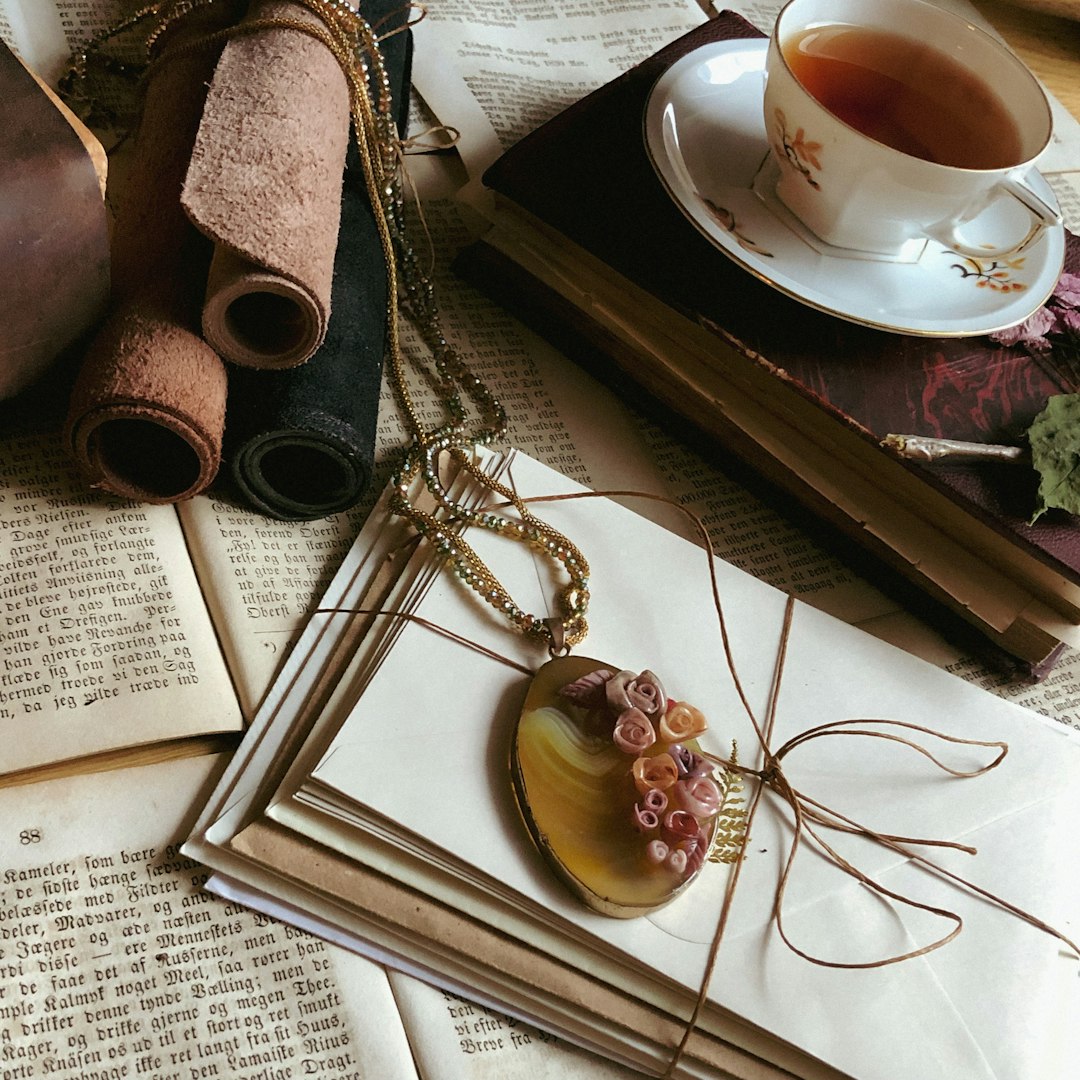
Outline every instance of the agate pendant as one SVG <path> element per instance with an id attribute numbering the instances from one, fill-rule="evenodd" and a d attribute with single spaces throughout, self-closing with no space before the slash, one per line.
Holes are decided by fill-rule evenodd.
<path id="1" fill-rule="evenodd" d="M 608 916 L 627 918 L 647 914 L 670 902 L 692 883 L 708 859 L 720 820 L 730 823 L 731 793 L 742 788 L 726 770 L 718 783 L 717 769 L 700 754 L 696 738 L 708 727 L 702 712 L 687 703 L 669 700 L 658 678 L 650 672 L 632 673 L 585 657 L 567 656 L 548 661 L 533 677 L 519 718 L 511 750 L 511 769 L 518 806 L 533 840 L 558 877 L 588 906 Z"/>

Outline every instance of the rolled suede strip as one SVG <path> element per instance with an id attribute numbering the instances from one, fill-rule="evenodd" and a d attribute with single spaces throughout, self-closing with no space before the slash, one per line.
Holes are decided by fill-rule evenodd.
<path id="1" fill-rule="evenodd" d="M 179 205 L 180 189 L 216 56 L 213 48 L 180 49 L 229 20 L 230 5 L 216 5 L 187 17 L 171 31 L 147 84 L 141 117 L 127 161 L 109 180 L 115 218 L 112 246 L 112 290 L 110 315 L 90 345 L 72 392 L 65 432 L 71 451 L 92 485 L 141 502 L 170 503 L 195 495 L 213 482 L 220 465 L 227 384 L 224 363 L 199 334 L 199 315 L 211 247 L 187 220 Z"/>
<path id="2" fill-rule="evenodd" d="M 386 327 L 387 273 L 379 235 L 356 150 L 350 147 L 341 200 L 341 218 L 332 290 L 332 309 L 325 341 L 307 364 L 282 371 L 259 371 L 231 366 L 226 431 L 226 455 L 233 478 L 245 499 L 264 514 L 283 519 L 310 520 L 348 509 L 359 502 L 369 487 L 373 463 Z M 386 38 L 382 49 L 401 134 L 407 122 L 411 35 L 404 32 Z M 382 15 L 403 11 L 396 0 L 379 0 L 360 9 L 373 25 Z"/>
<path id="3" fill-rule="evenodd" d="M 217 244 L 202 316 L 203 334 L 225 359 L 247 366 L 274 369 L 294 366 L 308 359 L 324 339 L 330 312 L 333 269 L 339 221 L 342 176 L 350 124 L 348 86 L 337 60 L 324 44 L 301 29 L 275 27 L 240 34 L 226 45 L 214 73 L 183 189 L 182 204 L 190 219 Z M 320 19 L 301 5 L 280 0 L 254 0 L 244 21 L 287 19 L 322 28 Z"/>

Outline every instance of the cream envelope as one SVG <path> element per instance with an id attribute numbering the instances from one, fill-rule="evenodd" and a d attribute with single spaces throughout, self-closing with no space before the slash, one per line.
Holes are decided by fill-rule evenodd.
<path id="1" fill-rule="evenodd" d="M 619 922 L 594 915 L 563 892 L 527 841 L 513 805 L 505 756 L 525 677 L 419 625 L 408 625 L 369 677 L 355 706 L 326 749 L 304 752 L 269 812 L 277 820 L 450 903 L 444 871 L 472 890 L 479 910 L 499 912 L 504 926 L 528 941 L 565 933 L 569 952 L 649 1000 L 678 988 L 687 1006 L 699 985 L 726 871 L 714 866 L 676 903 L 647 918 Z M 1064 1080 L 1076 1059 L 1064 1044 L 1079 1013 L 1077 960 L 1058 941 L 877 845 L 843 836 L 837 845 L 881 883 L 962 915 L 965 927 L 957 940 L 919 959 L 863 971 L 815 966 L 786 948 L 770 920 L 773 893 L 790 836 L 790 815 L 771 797 L 758 815 L 701 1026 L 722 1034 L 731 1012 L 860 1080 Z M 799 604 L 790 637 L 773 744 L 821 722 L 869 716 L 911 721 L 964 738 L 1007 741 L 1011 749 L 1002 766 L 973 780 L 948 777 L 918 755 L 880 739 L 827 738 L 792 752 L 787 774 L 798 789 L 883 832 L 954 840 L 979 847 L 978 856 L 938 851 L 932 858 L 1075 938 L 1080 920 L 1080 854 L 1070 835 L 1080 809 L 1080 741 L 1074 732 L 1003 701 Z M 737 737 L 742 761 L 755 760 L 754 738 L 723 660 L 702 552 L 607 499 L 545 505 L 541 514 L 581 546 L 592 564 L 591 634 L 581 652 L 616 666 L 657 671 L 672 695 L 699 705 L 710 719 L 712 748 L 724 754 Z M 797 945 L 829 959 L 858 964 L 928 943 L 951 925 L 885 902 L 811 851 L 802 852 L 788 886 L 784 923 Z M 786 603 L 783 595 L 728 565 L 717 564 L 738 676 L 757 715 L 764 717 Z M 441 576 L 417 607 L 418 615 L 534 667 L 541 662 L 448 575 Z M 518 546 L 471 535 L 523 608 L 539 610 L 538 574 Z M 511 468 L 515 485 L 526 496 L 574 489 L 566 479 L 519 455 Z M 925 735 L 919 739 L 956 769 L 975 769 L 993 758 L 992 749 L 951 746 Z"/>

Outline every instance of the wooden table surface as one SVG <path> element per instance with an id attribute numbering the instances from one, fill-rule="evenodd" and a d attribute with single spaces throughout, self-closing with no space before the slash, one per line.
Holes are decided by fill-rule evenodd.
<path id="1" fill-rule="evenodd" d="M 1080 120 L 1080 0 L 978 0 L 973 0 L 975 5 L 1054 95 Z M 1075 17 L 1050 14 L 1050 10 L 1073 13 Z"/>

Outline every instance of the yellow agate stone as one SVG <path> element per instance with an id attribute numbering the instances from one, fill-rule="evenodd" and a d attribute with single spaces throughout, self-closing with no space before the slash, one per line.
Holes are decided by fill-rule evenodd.
<path id="1" fill-rule="evenodd" d="M 512 771 L 519 808 L 535 843 L 558 875 L 579 898 L 602 914 L 625 918 L 645 914 L 669 902 L 692 882 L 703 865 L 715 831 L 715 816 L 687 818 L 687 784 L 703 785 L 700 775 L 675 784 L 680 772 L 669 752 L 697 751 L 696 743 L 687 738 L 676 744 L 664 741 L 659 732 L 672 736 L 663 719 L 670 710 L 680 731 L 694 729 L 666 698 L 654 707 L 649 696 L 631 696 L 652 713 L 635 708 L 621 713 L 629 725 L 631 748 L 612 737 L 622 708 L 604 701 L 604 686 L 619 670 L 590 658 L 568 656 L 549 661 L 533 678 L 521 712 L 512 749 Z M 662 808 L 654 828 L 643 828 L 637 820 L 645 803 Z M 586 694 L 575 700 L 563 691 L 584 678 Z M 675 836 L 664 823 L 677 810 L 683 832 Z M 655 676 L 645 672 L 656 684 L 643 689 L 664 697 Z M 628 702 L 613 682 L 609 696 Z M 661 794 L 649 795 L 652 784 L 662 788 Z M 698 731 L 705 723 L 695 709 Z M 691 852 L 688 866 L 685 852 L 670 854 L 680 848 Z"/>

